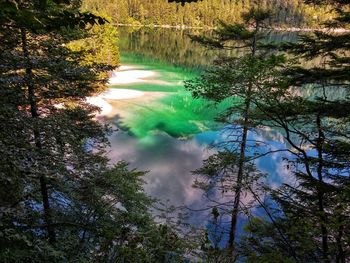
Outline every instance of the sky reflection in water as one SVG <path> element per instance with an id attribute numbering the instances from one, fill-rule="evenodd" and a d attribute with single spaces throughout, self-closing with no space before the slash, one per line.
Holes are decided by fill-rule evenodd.
<path id="1" fill-rule="evenodd" d="M 124 100 L 106 100 L 114 109 L 106 117 L 110 123 L 121 128 L 110 136 L 111 147 L 110 156 L 112 162 L 124 160 L 130 163 L 133 168 L 149 171 L 145 178 L 146 183 L 145 189 L 148 194 L 164 202 L 168 202 L 176 206 L 185 206 L 195 209 L 207 208 L 209 201 L 203 197 L 203 192 L 192 187 L 195 178 L 190 172 L 202 166 L 203 161 L 217 150 L 208 147 L 211 143 L 223 140 L 223 134 L 218 131 L 219 127 L 213 120 L 218 111 L 207 107 L 200 107 L 202 102 L 194 102 L 183 89 L 181 80 L 195 77 L 199 73 L 188 69 L 161 62 L 156 62 L 152 59 L 147 60 L 147 56 L 142 56 L 139 51 L 137 56 L 129 50 L 125 51 L 121 50 L 123 57 L 123 61 L 128 63 L 123 69 L 122 77 L 127 75 L 129 70 L 136 69 L 138 81 L 134 81 L 131 75 L 128 75 L 128 82 L 124 80 L 117 81 L 118 72 L 111 88 L 116 89 L 124 89 L 143 91 L 143 96 L 137 98 Z M 267 180 L 270 185 L 276 186 L 289 179 L 288 172 L 283 163 L 281 152 L 259 158 L 256 162 L 257 168 L 264 172 L 269 173 Z M 278 148 L 285 143 L 279 133 L 265 132 L 258 135 L 249 134 L 250 139 L 257 138 L 270 141 L 272 146 Z M 200 213 L 190 213 L 189 222 L 198 225 L 208 225 L 208 211 Z M 140 70 L 149 72 L 144 74 L 140 82 Z M 244 198 L 248 201 L 251 197 L 247 194 Z M 224 109 L 226 105 L 221 105 L 220 112 Z"/>

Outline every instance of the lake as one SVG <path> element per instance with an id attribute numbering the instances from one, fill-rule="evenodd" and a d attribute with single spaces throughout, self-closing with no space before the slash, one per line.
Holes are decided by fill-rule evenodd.
<path id="1" fill-rule="evenodd" d="M 202 191 L 192 187 L 195 177 L 191 172 L 201 167 L 203 161 L 218 150 L 214 145 L 226 139 L 225 134 L 222 130 L 223 124 L 216 122 L 215 117 L 230 105 L 230 101 L 225 101 L 218 105 L 213 105 L 209 102 L 192 98 L 190 93 L 183 89 L 183 81 L 197 77 L 213 60 L 219 53 L 215 51 L 208 50 L 191 41 L 188 35 L 199 32 L 182 30 L 164 29 L 159 28 L 154 30 L 148 28 L 138 29 L 130 27 L 121 27 L 119 31 L 121 62 L 121 66 L 110 78 L 110 91 L 94 99 L 94 103 L 102 106 L 103 110 L 99 117 L 109 122 L 116 131 L 109 137 L 111 144 L 109 155 L 112 163 L 121 160 L 129 162 L 132 167 L 149 172 L 145 177 L 145 191 L 151 196 L 158 199 L 168 208 L 174 207 L 191 208 L 182 210 L 188 212 L 187 222 L 200 226 L 206 226 L 210 217 L 210 207 L 215 204 L 215 200 L 225 200 L 225 206 L 230 206 L 233 200 L 232 196 L 215 193 L 210 194 L 211 201 L 203 195 Z M 284 165 L 281 154 L 275 153 L 256 160 L 256 166 L 263 173 L 270 174 L 265 179 L 271 185 L 278 185 L 288 179 L 288 172 Z M 248 135 L 250 139 L 258 139 L 269 143 L 270 147 L 279 147 L 285 144 L 282 136 L 277 132 L 261 130 Z M 280 33 L 270 36 L 281 40 L 298 38 L 296 33 Z M 242 201 L 248 203 L 252 196 L 244 195 Z M 237 55 L 236 51 L 231 51 L 230 55 Z M 261 152 L 267 150 L 262 147 Z"/>

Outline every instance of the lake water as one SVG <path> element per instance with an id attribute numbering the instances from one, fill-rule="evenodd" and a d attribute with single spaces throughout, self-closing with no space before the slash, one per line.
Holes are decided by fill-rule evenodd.
<path id="1" fill-rule="evenodd" d="M 208 102 L 201 100 L 194 100 L 191 96 L 183 87 L 183 81 L 194 78 L 206 67 L 210 66 L 211 62 L 218 53 L 206 49 L 191 41 L 187 34 L 195 32 L 165 29 L 150 30 L 150 29 L 120 28 L 120 47 L 122 67 L 113 75 L 110 81 L 111 91 L 98 99 L 104 109 L 100 117 L 110 122 L 116 130 L 110 137 L 111 146 L 110 157 L 113 163 L 122 160 L 129 162 L 132 167 L 147 171 L 145 189 L 148 194 L 158 199 L 167 206 L 184 207 L 204 211 L 194 212 L 189 210 L 188 222 L 198 225 L 207 225 L 210 211 L 205 209 L 214 204 L 203 196 L 203 192 L 192 187 L 195 176 L 190 172 L 202 166 L 203 161 L 217 150 L 209 145 L 225 140 L 225 135 L 221 130 L 222 124 L 215 122 L 215 117 L 229 105 L 229 100 L 214 107 Z M 277 185 L 288 179 L 288 173 L 284 166 L 281 155 L 276 153 L 257 160 L 256 165 L 263 172 L 270 173 L 266 179 L 270 185 Z M 283 138 L 277 132 L 265 131 L 260 131 L 256 133 L 251 133 L 248 137 L 270 142 L 271 147 L 277 147 L 284 144 Z M 295 33 L 277 35 L 281 38 L 296 38 Z M 224 197 L 230 206 L 233 198 Z M 247 195 L 242 198 L 247 201 L 251 197 Z M 214 197 L 218 199 L 220 194 L 215 193 Z"/>

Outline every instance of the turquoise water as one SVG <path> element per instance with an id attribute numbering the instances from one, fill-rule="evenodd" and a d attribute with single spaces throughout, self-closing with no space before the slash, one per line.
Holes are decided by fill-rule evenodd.
<path id="1" fill-rule="evenodd" d="M 230 100 L 216 105 L 208 101 L 201 99 L 194 99 L 189 92 L 184 89 L 183 85 L 184 81 L 197 77 L 201 70 L 190 69 L 185 67 L 176 66 L 158 61 L 141 54 L 136 55 L 131 53 L 125 52 L 122 56 L 121 60 L 122 64 L 132 68 L 128 71 L 131 75 L 134 70 L 140 70 L 146 72 L 153 72 L 155 76 L 144 78 L 144 82 L 138 83 L 111 85 L 112 89 L 130 89 L 145 92 L 144 97 L 152 96 L 152 93 L 162 93 L 162 97 L 146 102 L 143 101 L 132 103 L 132 99 L 128 107 L 128 116 L 123 118 L 119 122 L 119 127 L 127 132 L 132 136 L 140 139 L 140 141 L 147 141 L 145 137 L 156 136 L 159 134 L 164 133 L 173 138 L 185 139 L 190 138 L 199 133 L 210 130 L 217 130 L 223 125 L 215 121 L 218 115 L 227 109 L 230 104 Z"/>
<path id="2" fill-rule="evenodd" d="M 230 105 L 233 101 L 226 101 L 218 105 L 214 105 L 207 101 L 192 98 L 190 94 L 184 90 L 183 81 L 194 78 L 205 68 L 209 66 L 215 56 L 215 52 L 210 52 L 191 42 L 184 32 L 179 32 L 174 29 L 162 32 L 139 32 L 143 37 L 138 37 L 137 32 L 121 31 L 120 35 L 121 43 L 120 48 L 122 65 L 129 66 L 130 74 L 135 70 L 153 74 L 137 82 L 112 85 L 111 88 L 135 90 L 143 92 L 143 96 L 134 99 L 118 101 L 113 104 L 116 112 L 114 116 L 110 116 L 109 121 L 118 130 L 110 136 L 111 147 L 110 156 L 113 162 L 120 160 L 126 160 L 134 167 L 142 170 L 149 171 L 145 178 L 145 190 L 148 194 L 164 203 L 178 207 L 188 207 L 195 210 L 203 210 L 214 203 L 203 197 L 203 192 L 192 187 L 195 177 L 191 172 L 201 167 L 204 160 L 217 151 L 211 145 L 223 141 L 226 135 L 222 132 L 223 124 L 215 121 L 216 117 Z M 256 165 L 261 172 L 267 172 L 271 175 L 266 179 L 271 185 L 281 183 L 289 176 L 283 164 L 281 155 L 276 153 L 262 158 L 256 161 Z M 277 133 L 269 132 L 249 133 L 249 138 L 269 141 L 271 146 L 284 144 L 283 138 Z M 209 217 L 210 209 L 199 212 L 190 212 L 188 222 L 198 225 L 207 225 Z M 249 202 L 250 196 L 245 196 L 242 202 Z M 233 201 L 226 199 L 228 205 Z M 218 194 L 218 198 L 223 197 Z"/>

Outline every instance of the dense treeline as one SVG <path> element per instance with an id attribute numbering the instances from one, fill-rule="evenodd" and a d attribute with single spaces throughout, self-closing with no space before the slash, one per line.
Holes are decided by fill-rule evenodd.
<path id="1" fill-rule="evenodd" d="M 241 0 L 237 1 L 225 0 L 209 0 L 199 1 L 192 3 L 181 4 L 176 2 L 170 3 L 164 0 L 122 0 L 104 1 L 84 0 L 83 5 L 85 10 L 97 11 L 110 15 L 115 23 L 153 25 L 163 25 L 180 26 L 182 25 L 196 27 L 208 26 L 210 27 L 217 26 L 219 19 L 228 23 L 239 23 L 243 21 L 242 14 L 257 4 L 255 0 Z M 258 4 L 263 8 L 269 8 L 274 11 L 274 15 L 269 18 L 269 23 L 275 26 L 292 27 L 320 27 L 322 22 L 335 16 L 335 14 L 329 6 L 320 7 L 306 4 L 301 0 L 275 0 L 271 1 L 265 0 Z"/>

